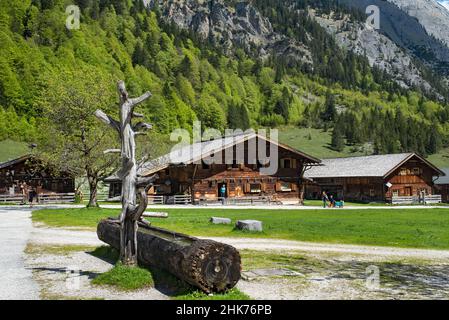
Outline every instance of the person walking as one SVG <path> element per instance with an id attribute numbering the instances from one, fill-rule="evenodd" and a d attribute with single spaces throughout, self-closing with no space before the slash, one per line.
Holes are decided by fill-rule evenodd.
<path id="1" fill-rule="evenodd" d="M 325 191 L 323 191 L 322 194 L 323 208 L 327 208 L 327 203 L 329 200 L 329 199 Z"/>

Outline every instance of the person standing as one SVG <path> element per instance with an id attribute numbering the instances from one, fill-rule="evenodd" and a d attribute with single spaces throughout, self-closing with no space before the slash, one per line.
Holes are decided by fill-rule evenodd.
<path id="1" fill-rule="evenodd" d="M 226 196 L 226 186 L 224 183 L 221 187 L 220 192 L 222 198 L 225 198 Z"/>
<path id="2" fill-rule="evenodd" d="M 23 205 L 26 204 L 28 196 L 28 187 L 26 183 L 27 182 L 22 182 L 20 185 L 21 192 L 22 196 L 22 203 Z"/>
<path id="3" fill-rule="evenodd" d="M 333 196 L 334 195 L 330 195 L 329 200 L 330 206 L 331 208 L 335 208 L 336 201 Z"/>
<path id="4" fill-rule="evenodd" d="M 329 199 L 326 192 L 324 191 L 323 190 L 322 194 L 323 208 L 327 208 L 327 203 L 329 200 Z"/>

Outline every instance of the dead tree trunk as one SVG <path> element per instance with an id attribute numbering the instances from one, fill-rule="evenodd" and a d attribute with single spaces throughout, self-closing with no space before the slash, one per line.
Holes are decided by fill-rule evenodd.
<path id="1" fill-rule="evenodd" d="M 150 226 L 140 223 L 139 230 L 137 235 L 138 243 L 138 259 L 141 264 L 164 270 L 192 285 L 199 288 L 207 293 L 219 293 L 233 288 L 239 280 L 241 275 L 241 259 L 239 253 L 234 247 L 224 244 L 209 240 L 202 240 L 185 235 Z M 117 221 L 108 219 L 100 222 L 97 229 L 98 238 L 119 250 L 120 247 L 120 226 Z"/>
<path id="2" fill-rule="evenodd" d="M 120 117 L 119 122 L 98 109 L 95 114 L 100 120 L 109 125 L 118 132 L 121 142 L 121 150 L 120 150 L 122 166 L 118 173 L 122 183 L 122 210 L 119 218 L 120 224 L 120 258 L 123 264 L 128 265 L 137 265 L 137 236 L 138 222 L 146 208 L 148 203 L 146 195 L 147 187 L 151 185 L 155 177 L 147 178 L 142 178 L 138 176 L 137 171 L 135 135 L 141 134 L 140 130 L 146 130 L 151 128 L 151 125 L 141 122 L 133 125 L 132 118 L 141 118 L 144 116 L 134 112 L 134 108 L 139 104 L 151 97 L 151 93 L 148 92 L 138 98 L 133 99 L 129 98 L 124 81 L 118 81 L 118 91 L 120 99 Z M 139 193 L 139 199 L 137 199 L 137 193 Z"/>

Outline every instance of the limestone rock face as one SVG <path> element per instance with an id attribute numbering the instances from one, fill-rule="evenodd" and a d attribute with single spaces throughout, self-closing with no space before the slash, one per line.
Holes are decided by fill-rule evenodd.
<path id="1" fill-rule="evenodd" d="M 181 0 L 177 1 L 151 0 L 149 6 L 153 6 L 157 3 L 162 12 L 162 16 L 168 21 L 174 22 L 178 27 L 194 31 L 202 38 L 223 47 L 225 51 L 230 52 L 237 47 L 242 48 L 248 52 L 256 51 L 258 56 L 263 59 L 272 54 L 286 58 L 296 62 L 300 62 L 312 65 L 312 58 L 309 49 L 301 43 L 275 32 L 268 18 L 264 17 L 254 6 L 247 2 L 239 2 L 232 6 L 221 0 Z"/>
<path id="2" fill-rule="evenodd" d="M 374 29 L 367 27 L 364 23 L 356 22 L 352 22 L 348 16 L 342 18 L 338 18 L 333 15 L 318 15 L 313 9 L 308 12 L 327 32 L 334 35 L 338 44 L 358 54 L 366 56 L 371 66 L 375 66 L 385 71 L 395 79 L 398 84 L 405 88 L 416 86 L 424 88 L 428 91 L 432 89 L 429 83 L 423 79 L 419 70 L 414 64 L 412 60 L 405 50 L 401 48 L 386 36 Z"/>
<path id="3" fill-rule="evenodd" d="M 416 18 L 429 34 L 440 40 L 449 47 L 449 10 L 446 9 L 435 0 L 387 0 L 394 4 L 411 16 Z"/>
<path id="4" fill-rule="evenodd" d="M 376 30 L 367 27 L 365 23 L 350 16 L 318 13 L 318 2 L 310 1 L 309 15 L 336 38 L 336 43 L 361 55 L 365 55 L 371 65 L 388 72 L 402 88 L 419 87 L 440 97 L 435 85 L 429 77 L 424 75 L 424 66 L 449 79 L 449 11 L 435 0 L 339 0 L 340 3 L 363 14 L 371 4 L 380 8 L 380 29 Z M 313 70 L 316 66 L 313 60 L 313 50 L 308 41 L 302 42 L 289 34 L 275 30 L 270 20 L 261 13 L 252 1 L 200 0 L 149 0 L 149 6 L 158 5 L 164 19 L 175 24 L 181 28 L 193 31 L 203 39 L 222 48 L 226 54 L 232 54 L 236 48 L 240 48 L 255 57 L 266 59 L 272 55 L 283 58 L 287 65 L 293 67 L 302 66 L 304 70 Z M 285 6 L 294 11 L 294 1 L 286 1 Z M 305 38 L 310 39 L 313 35 L 308 33 Z"/>

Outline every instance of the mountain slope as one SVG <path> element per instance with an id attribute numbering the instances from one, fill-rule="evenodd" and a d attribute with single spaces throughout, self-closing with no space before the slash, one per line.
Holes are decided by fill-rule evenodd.
<path id="1" fill-rule="evenodd" d="M 433 0 L 416 0 L 412 1 L 392 0 L 360 0 L 356 1 L 350 0 L 339 0 L 339 2 L 351 7 L 364 11 L 369 5 L 375 5 L 379 7 L 380 11 L 380 32 L 384 34 L 399 46 L 405 49 L 411 54 L 427 65 L 433 68 L 434 71 L 445 75 L 449 75 L 449 47 L 446 41 L 448 40 L 449 34 L 444 32 L 449 26 L 449 16 L 444 9 Z M 415 15 L 421 17 L 421 20 L 415 18 Z"/>
<path id="2" fill-rule="evenodd" d="M 28 0 L 24 1 L 2 0 L 0 4 L 0 39 L 4 45 L 0 46 L 0 139 L 12 138 L 31 142 L 45 117 L 38 102 L 46 97 L 41 94 L 49 82 L 60 81 L 63 74 L 81 66 L 108 77 L 112 88 L 118 78 L 126 80 L 131 95 L 137 95 L 146 90 L 152 90 L 152 100 L 141 106 L 158 132 L 166 134 L 177 128 L 191 129 L 193 121 L 200 120 L 204 126 L 220 129 L 233 128 L 294 126 L 319 129 L 344 138 L 348 149 L 356 149 L 366 144 L 376 153 L 414 151 L 432 155 L 448 145 L 449 109 L 443 102 L 424 95 L 417 89 L 397 85 L 401 79 L 370 65 L 369 58 L 348 50 L 310 15 L 305 4 L 292 11 L 286 0 L 257 0 L 244 4 L 233 1 L 201 1 L 153 2 L 153 10 L 147 10 L 141 1 L 128 2 L 113 0 L 92 1 L 76 0 L 82 11 L 81 30 L 66 30 L 65 25 L 65 0 Z M 354 25 L 364 19 L 359 13 L 335 6 L 317 7 L 322 16 L 333 11 L 341 17 L 349 14 Z M 316 0 L 317 4 L 330 3 L 325 0 Z"/>

